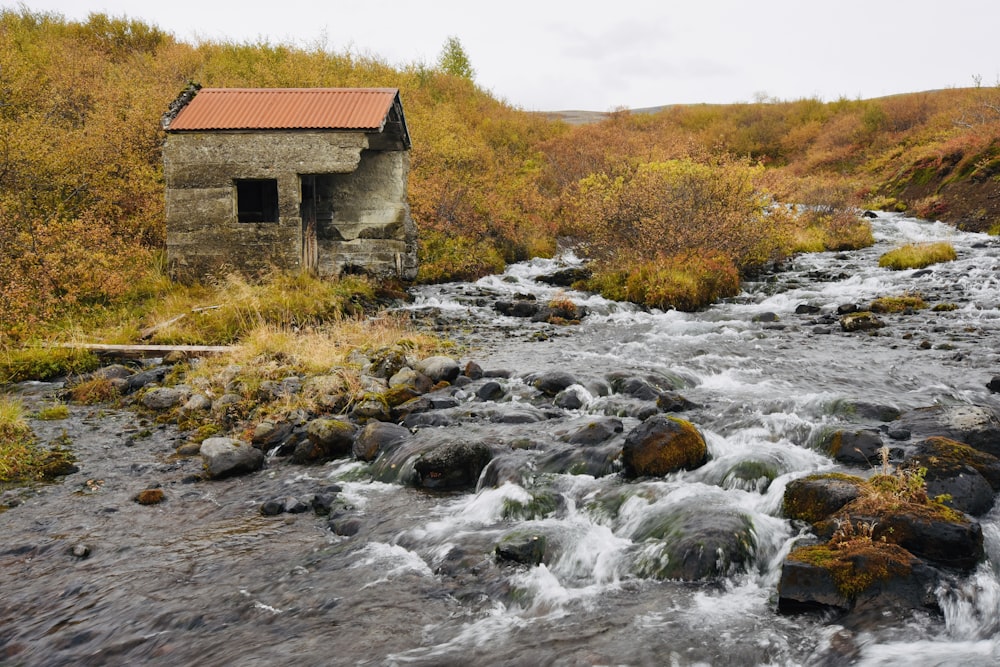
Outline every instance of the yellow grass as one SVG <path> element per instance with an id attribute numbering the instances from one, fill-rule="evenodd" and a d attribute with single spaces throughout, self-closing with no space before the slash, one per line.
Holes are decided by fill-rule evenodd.
<path id="1" fill-rule="evenodd" d="M 950 243 L 944 242 L 934 242 L 936 243 L 908 244 L 894 249 L 882 255 L 879 260 L 879 266 L 893 270 L 917 269 L 943 262 L 954 261 L 957 257 L 956 251 Z"/>

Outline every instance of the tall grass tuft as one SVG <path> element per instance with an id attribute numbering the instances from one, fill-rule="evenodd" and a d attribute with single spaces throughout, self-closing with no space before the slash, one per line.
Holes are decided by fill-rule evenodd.
<path id="1" fill-rule="evenodd" d="M 950 243 L 944 242 L 934 242 L 936 243 L 908 244 L 894 249 L 882 255 L 879 260 L 879 266 L 893 270 L 917 269 L 943 262 L 954 261 L 957 257 L 956 251 Z"/>

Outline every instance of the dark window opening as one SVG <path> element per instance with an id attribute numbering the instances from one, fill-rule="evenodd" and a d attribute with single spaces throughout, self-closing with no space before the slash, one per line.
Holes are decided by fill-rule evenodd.
<path id="1" fill-rule="evenodd" d="M 237 216 L 238 222 L 244 223 L 261 222 L 278 222 L 278 194 L 277 179 L 260 179 L 258 180 L 236 180 Z"/>

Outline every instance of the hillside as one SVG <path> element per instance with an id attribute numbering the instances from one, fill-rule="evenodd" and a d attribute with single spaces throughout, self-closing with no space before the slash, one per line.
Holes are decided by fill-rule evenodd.
<path id="1" fill-rule="evenodd" d="M 0 11 L 1 134 L 6 137 L 0 159 L 0 274 L 9 278 L 0 285 L 0 347 L 37 336 L 56 319 L 72 313 L 115 310 L 160 292 L 164 235 L 161 114 L 190 80 L 210 87 L 399 87 L 413 141 L 408 199 L 420 233 L 421 281 L 471 279 L 501 269 L 505 263 L 554 253 L 558 237 L 572 236 L 589 248 L 613 278 L 608 292 L 646 300 L 651 282 L 676 280 L 665 267 L 700 266 L 704 275 L 738 273 L 797 249 L 793 238 L 826 233 L 802 221 L 751 223 L 768 200 L 792 201 L 840 209 L 858 207 L 903 210 L 977 230 L 1000 229 L 1000 88 L 942 90 L 870 100 L 802 100 L 754 104 L 673 106 L 632 111 L 527 113 L 500 101 L 445 63 L 396 67 L 377 59 L 273 44 L 186 43 L 140 22 L 93 14 L 84 24 L 25 9 Z M 743 232 L 761 235 L 734 243 L 710 220 L 721 215 Z M 726 199 L 719 188 L 737 183 L 746 200 Z M 638 238 L 670 238 L 670 246 L 637 247 Z M 667 304 L 673 292 L 652 290 Z"/>

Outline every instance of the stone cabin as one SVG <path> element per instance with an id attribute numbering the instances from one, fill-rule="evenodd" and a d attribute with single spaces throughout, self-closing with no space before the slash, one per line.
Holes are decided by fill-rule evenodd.
<path id="1" fill-rule="evenodd" d="M 223 269 L 256 274 L 272 268 L 311 271 L 323 276 L 336 276 L 345 271 L 362 271 L 410 280 L 417 274 L 416 232 L 407 201 L 410 139 L 397 89 L 376 88 L 358 89 L 199 89 L 192 86 L 173 103 L 163 122 L 167 135 L 163 150 L 166 203 L 167 256 L 173 276 L 196 280 Z"/>

